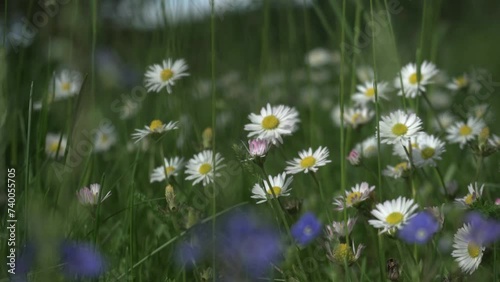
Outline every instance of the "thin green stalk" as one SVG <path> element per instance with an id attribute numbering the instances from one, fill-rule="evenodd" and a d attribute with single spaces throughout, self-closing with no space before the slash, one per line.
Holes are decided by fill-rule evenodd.
<path id="1" fill-rule="evenodd" d="M 433 167 L 435 168 L 435 171 L 438 176 L 438 178 L 443 189 L 444 194 L 446 199 L 448 198 L 447 195 L 447 191 L 445 182 L 441 172 L 439 168 L 439 167 L 435 166 L 437 167 Z"/>
<path id="2" fill-rule="evenodd" d="M 32 114 L 33 108 L 32 110 L 33 102 L 33 87 L 34 83 L 32 80 L 30 88 L 29 105 L 28 121 L 27 136 L 25 154 L 25 178 L 24 201 L 24 206 L 25 219 L 24 221 L 25 225 L 24 232 L 25 230 L 24 236 L 24 240 L 26 243 L 28 236 L 29 231 L 28 218 L 28 213 L 27 209 L 29 206 L 29 192 L 28 194 L 29 189 L 30 169 L 30 156 L 31 136 Z"/>
<path id="3" fill-rule="evenodd" d="M 213 132 L 212 137 L 212 155 L 213 171 L 216 172 L 216 154 L 215 150 L 216 146 L 215 142 L 216 140 L 216 75 L 215 73 L 216 69 L 215 60 L 216 62 L 215 53 L 215 6 L 214 0 L 210 0 L 211 12 L 210 32 L 211 38 L 211 69 L 212 103 L 211 107 L 212 117 L 212 128 Z M 217 203 L 215 193 L 216 189 L 216 182 L 214 179 L 213 184 L 214 193 L 212 197 L 212 213 L 213 217 L 212 222 L 212 239 L 214 243 L 216 239 L 216 217 Z M 216 264 L 216 248 L 214 244 L 212 246 L 212 257 L 213 281 L 215 282 L 217 277 Z M 215 172 L 214 175 L 215 178 Z"/>
<path id="4" fill-rule="evenodd" d="M 95 96 L 95 74 L 96 68 L 95 70 L 96 58 L 95 53 L 96 49 L 97 33 L 97 14 L 98 0 L 92 0 L 91 2 L 92 8 L 91 6 L 92 12 L 92 41 L 91 62 L 91 94 L 92 94 L 90 99 L 93 100 Z"/>
<path id="5" fill-rule="evenodd" d="M 99 229 L 100 225 L 99 223 L 100 219 L 100 215 L 102 196 L 104 191 L 104 187 L 105 175 L 104 173 L 101 178 L 100 185 L 100 190 L 98 196 L 94 221 L 94 230 L 93 243 L 95 247 L 97 245 Z"/>
<path id="6" fill-rule="evenodd" d="M 378 78 L 377 75 L 378 74 L 376 60 L 376 48 L 375 33 L 372 33 L 372 51 L 374 75 L 374 79 L 375 83 L 373 84 L 375 95 L 375 100 L 377 132 L 377 152 L 378 150 L 377 158 L 377 162 L 378 182 L 380 199 L 384 198 L 383 197 L 383 193 L 381 171 L 381 163 L 380 140 L 380 117 L 379 100 L 377 82 L 376 84 Z M 385 281 L 385 256 L 383 250 L 383 241 L 381 237 L 377 235 L 378 242 L 379 259 L 379 264 L 381 281 Z M 373 1 L 374 0 L 370 0 L 370 9 L 371 19 L 374 23 Z"/>
<path id="7" fill-rule="evenodd" d="M 424 92 L 423 91 L 422 96 L 428 105 L 432 112 L 437 122 L 437 123 L 440 128 L 441 132 L 442 133 L 446 132 L 443 125 L 442 125 L 440 120 L 439 119 L 437 110 L 435 109 L 428 98 L 426 93 Z"/>

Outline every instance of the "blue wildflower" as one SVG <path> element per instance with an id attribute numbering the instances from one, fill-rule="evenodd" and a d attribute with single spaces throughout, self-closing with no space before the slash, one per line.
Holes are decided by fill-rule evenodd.
<path id="1" fill-rule="evenodd" d="M 291 233 L 295 240 L 301 245 L 305 245 L 313 240 L 321 233 L 322 227 L 321 223 L 312 212 L 307 212 L 293 225 L 291 229 Z"/>
<path id="2" fill-rule="evenodd" d="M 280 236 L 276 229 L 269 225 L 264 223 L 251 213 L 239 211 L 222 220 L 217 240 L 218 251 L 217 256 L 222 264 L 224 272 L 233 277 L 247 277 L 256 278 L 263 275 L 268 272 L 283 259 L 283 255 L 284 247 Z"/>
<path id="3" fill-rule="evenodd" d="M 100 276 L 104 272 L 105 268 L 104 258 L 96 251 L 94 247 L 88 244 L 66 241 L 61 244 L 61 260 L 63 264 L 63 272 L 69 277 L 79 277 L 94 278 Z"/>
<path id="4" fill-rule="evenodd" d="M 430 213 L 426 212 L 421 212 L 412 217 L 408 222 L 398 233 L 399 238 L 408 243 L 425 244 L 439 229 L 439 224 L 435 218 Z"/>
<path id="5" fill-rule="evenodd" d="M 496 241 L 500 239 L 500 222 L 496 220 L 492 219 L 488 219 L 484 217 L 484 216 L 477 212 L 471 212 L 466 215 L 466 219 L 465 221 L 471 225 L 470 234 L 469 232 L 470 238 L 467 238 L 482 245 L 487 245 Z"/>

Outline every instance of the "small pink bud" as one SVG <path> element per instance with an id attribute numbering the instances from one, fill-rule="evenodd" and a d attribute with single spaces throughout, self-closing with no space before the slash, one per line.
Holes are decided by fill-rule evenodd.
<path id="1" fill-rule="evenodd" d="M 351 150 L 349 154 L 346 158 L 350 163 L 350 164 L 354 166 L 359 165 L 361 156 L 357 150 L 353 149 L 354 150 Z"/>
<path id="2" fill-rule="evenodd" d="M 248 141 L 249 145 L 249 154 L 253 157 L 264 157 L 270 148 L 270 142 L 267 140 L 257 139 L 253 139 Z"/>

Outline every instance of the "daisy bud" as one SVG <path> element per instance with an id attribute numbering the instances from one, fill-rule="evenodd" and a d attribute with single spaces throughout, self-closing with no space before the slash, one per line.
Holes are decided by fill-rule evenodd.
<path id="1" fill-rule="evenodd" d="M 490 134 L 490 132 L 489 127 L 484 127 L 480 132 L 478 137 L 479 145 L 480 148 L 484 146 L 488 141 Z"/>
<path id="2" fill-rule="evenodd" d="M 167 185 L 165 189 L 165 195 L 166 201 L 170 210 L 173 211 L 174 211 L 177 209 L 177 205 L 175 199 L 176 196 L 175 193 L 174 189 L 172 185 Z"/>
<path id="3" fill-rule="evenodd" d="M 495 205 L 500 205 L 500 198 L 497 198 L 495 201 Z"/>
<path id="4" fill-rule="evenodd" d="M 203 148 L 206 149 L 210 148 L 211 146 L 213 134 L 212 128 L 208 127 L 203 131 L 202 136 Z"/>
<path id="5" fill-rule="evenodd" d="M 251 158 L 265 157 L 267 153 L 270 148 L 270 142 L 267 140 L 257 139 L 253 139 L 248 141 L 249 145 L 249 154 L 253 157 Z"/>
<path id="6" fill-rule="evenodd" d="M 198 215 L 195 209 L 190 207 L 189 206 L 188 211 L 187 218 L 185 226 L 187 230 L 188 229 L 196 224 L 197 224 L 198 220 Z"/>
<path id="7" fill-rule="evenodd" d="M 361 157 L 359 153 L 356 149 L 352 149 L 349 154 L 346 158 L 348 160 L 351 165 L 355 166 L 359 165 L 361 158 Z"/>

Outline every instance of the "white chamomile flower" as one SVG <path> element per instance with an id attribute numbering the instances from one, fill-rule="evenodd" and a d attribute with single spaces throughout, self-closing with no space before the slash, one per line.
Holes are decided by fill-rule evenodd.
<path id="1" fill-rule="evenodd" d="M 352 100 L 359 105 L 365 105 L 371 102 L 375 103 L 375 94 L 374 81 L 369 81 L 357 86 L 357 92 L 352 96 Z M 388 90 L 388 86 L 387 82 L 378 82 L 377 85 L 377 93 L 379 98 L 387 99 L 386 94 Z"/>
<path id="2" fill-rule="evenodd" d="M 369 158 L 377 155 L 378 152 L 377 147 L 377 140 L 376 138 L 372 136 L 359 143 L 355 146 L 355 150 L 361 153 L 364 159 L 365 158 Z"/>
<path id="3" fill-rule="evenodd" d="M 469 79 L 467 75 L 468 74 L 463 74 L 463 75 L 453 78 L 451 82 L 446 85 L 447 88 L 453 91 L 456 91 L 467 88 L 469 84 Z"/>
<path id="4" fill-rule="evenodd" d="M 417 141 L 418 148 L 414 148 L 412 153 L 413 163 L 416 167 L 422 167 L 427 165 L 432 166 L 436 166 L 436 161 L 441 159 L 441 155 L 445 150 L 445 146 L 444 142 L 437 138 L 432 135 L 420 134 Z"/>
<path id="5" fill-rule="evenodd" d="M 274 196 L 279 197 L 285 196 L 289 196 L 291 188 L 290 185 L 293 179 L 293 176 L 287 177 L 286 171 L 283 173 L 279 174 L 275 177 L 269 176 L 267 181 L 263 181 L 264 185 L 258 183 L 253 186 L 252 190 L 252 194 L 251 198 L 258 200 L 256 204 L 262 203 L 270 199 L 274 198 Z"/>
<path id="6" fill-rule="evenodd" d="M 52 90 L 55 85 L 55 91 L 53 91 L 54 95 L 54 100 L 59 100 L 73 96 L 77 95 L 79 92 L 83 81 L 82 77 L 80 73 L 76 71 L 66 70 L 62 70 L 59 74 L 55 76 L 54 81 L 51 81 L 48 88 Z"/>
<path id="7" fill-rule="evenodd" d="M 331 118 L 334 123 L 337 127 L 340 127 L 342 123 L 341 122 L 341 110 L 340 105 L 335 105 L 331 111 Z M 344 123 L 345 125 L 345 120 Z"/>
<path id="8" fill-rule="evenodd" d="M 299 152 L 299 158 L 295 158 L 291 161 L 287 161 L 288 166 L 285 169 L 288 174 L 296 174 L 301 172 L 308 173 L 309 171 L 316 172 L 320 166 L 323 166 L 332 161 L 327 159 L 329 155 L 329 151 L 327 147 L 320 147 L 313 152 L 311 147 L 310 149 Z"/>
<path id="9" fill-rule="evenodd" d="M 201 182 L 204 187 L 213 182 L 214 182 L 214 178 L 220 176 L 220 173 L 216 172 L 226 165 L 221 162 L 225 159 L 218 153 L 216 153 L 215 158 L 215 164 L 213 158 L 213 152 L 209 150 L 205 150 L 197 154 L 191 158 L 186 166 L 186 172 L 188 175 L 185 180 L 193 180 L 193 186 Z"/>
<path id="10" fill-rule="evenodd" d="M 437 120 L 433 118 L 432 125 L 435 130 L 441 130 L 441 126 L 444 130 L 445 129 L 449 127 L 456 121 L 456 117 L 450 113 L 449 112 L 445 112 L 445 113 L 440 114 L 437 116 Z M 439 124 L 438 122 L 439 120 Z"/>
<path id="11" fill-rule="evenodd" d="M 493 147 L 500 148 L 500 137 L 497 135 L 493 134 L 488 140 L 489 145 Z"/>
<path id="12" fill-rule="evenodd" d="M 420 68 L 420 76 L 417 75 L 417 68 L 416 64 L 410 63 L 403 67 L 401 71 L 401 78 L 399 75 L 395 78 L 394 83 L 395 87 L 399 89 L 398 95 L 403 97 L 403 90 L 404 92 L 404 96 L 408 98 L 414 98 L 422 94 L 420 93 L 425 91 L 425 86 L 433 82 L 432 79 L 438 72 L 438 71 L 434 64 L 424 61 Z M 402 84 L 400 83 L 402 78 Z"/>
<path id="13" fill-rule="evenodd" d="M 186 71 L 188 67 L 184 59 L 178 59 L 173 62 L 171 58 L 167 58 L 169 59 L 163 61 L 162 64 L 163 65 L 155 64 L 149 67 L 145 75 L 145 81 L 148 91 L 155 92 L 159 93 L 165 87 L 170 95 L 172 92 L 172 88 L 177 80 L 185 76 L 190 76 Z"/>
<path id="14" fill-rule="evenodd" d="M 484 184 L 479 187 L 478 186 L 477 182 L 473 184 L 472 183 L 468 185 L 468 189 L 469 193 L 464 197 L 455 199 L 455 202 L 459 205 L 463 207 L 468 207 L 474 203 L 475 201 L 481 197 L 484 189 Z"/>
<path id="15" fill-rule="evenodd" d="M 48 157 L 55 158 L 57 157 L 59 158 L 63 157 L 65 152 L 67 143 L 67 139 L 66 137 L 59 134 L 48 133 L 46 136 L 45 145 L 45 151 Z"/>
<path id="16" fill-rule="evenodd" d="M 154 134 L 161 134 L 171 130 L 178 129 L 177 124 L 179 123 L 176 121 L 171 121 L 167 124 L 165 124 L 160 120 L 153 120 L 150 124 L 149 126 L 145 126 L 145 129 L 135 129 L 135 133 L 132 134 L 132 139 L 135 139 L 136 144 L 138 142 L 149 135 Z"/>
<path id="17" fill-rule="evenodd" d="M 122 100 L 122 104 L 119 109 L 119 117 L 121 120 L 125 120 L 130 118 L 134 116 L 138 111 L 140 107 L 140 103 L 137 101 L 131 98 L 126 98 Z"/>
<path id="18" fill-rule="evenodd" d="M 299 123 L 298 113 L 296 109 L 284 105 L 274 106 L 267 104 L 267 106 L 261 109 L 260 114 L 251 113 L 248 117 L 250 119 L 251 123 L 244 126 L 244 130 L 249 131 L 248 137 L 256 138 L 270 141 L 274 144 L 283 143 L 283 136 L 287 136 L 296 131 L 298 121 Z"/>
<path id="19" fill-rule="evenodd" d="M 80 203 L 84 205 L 96 205 L 98 202 L 100 195 L 101 185 L 96 183 L 95 184 L 91 184 L 89 188 L 85 187 L 77 191 L 77 197 Z M 111 196 L 111 191 L 109 191 L 102 197 L 101 202 L 102 202 Z"/>
<path id="20" fill-rule="evenodd" d="M 367 182 L 363 182 L 359 184 L 356 184 L 350 191 L 345 191 L 345 196 L 339 196 L 335 198 L 333 203 L 336 208 L 334 209 L 341 211 L 347 208 L 352 207 L 364 201 L 369 198 L 370 194 L 375 190 L 375 186 L 371 186 L 371 188 Z"/>
<path id="21" fill-rule="evenodd" d="M 413 113 L 407 114 L 400 110 L 396 110 L 398 111 L 393 112 L 388 116 L 383 116 L 380 122 L 379 121 L 381 142 L 382 143 L 390 144 L 401 143 L 405 144 L 412 136 L 416 136 L 422 127 L 422 121 L 417 115 Z"/>
<path id="22" fill-rule="evenodd" d="M 94 137 L 94 152 L 101 152 L 108 151 L 112 145 L 116 144 L 117 138 L 115 128 L 112 124 L 107 124 L 109 125 L 102 124 L 98 129 Z"/>
<path id="23" fill-rule="evenodd" d="M 468 117 L 466 124 L 462 121 L 457 122 L 453 125 L 447 129 L 447 140 L 451 143 L 456 143 L 460 144 L 460 148 L 463 148 L 465 144 L 469 141 L 474 139 L 481 131 L 485 126 L 484 121 L 480 119 L 472 117 Z"/>
<path id="24" fill-rule="evenodd" d="M 374 77 L 374 71 L 372 67 L 364 65 L 360 66 L 358 66 L 356 70 L 356 75 L 358 79 L 362 82 L 373 81 Z"/>
<path id="25" fill-rule="evenodd" d="M 332 52 L 326 49 L 322 48 L 316 48 L 309 51 L 306 55 L 305 60 L 306 64 L 313 68 L 320 67 L 330 64 L 334 62 Z"/>
<path id="26" fill-rule="evenodd" d="M 169 158 L 171 159 L 164 158 L 164 165 L 156 168 L 153 171 L 150 176 L 150 183 L 155 182 L 160 182 L 172 176 L 177 176 L 178 173 L 182 168 L 184 160 L 183 158 L 175 157 L 173 158 Z"/>
<path id="27" fill-rule="evenodd" d="M 353 229 L 355 224 L 357 220 L 357 216 L 353 218 L 349 217 L 346 225 L 345 221 L 343 221 L 338 222 L 334 221 L 333 220 L 332 224 L 326 226 L 326 234 L 328 239 L 332 240 L 339 237 L 345 237 L 349 235 Z"/>
<path id="28" fill-rule="evenodd" d="M 472 226 L 466 222 L 457 232 L 454 236 L 453 247 L 454 249 L 451 255 L 453 256 L 459 265 L 462 271 L 468 274 L 472 274 L 479 266 L 482 260 L 483 254 L 485 247 L 479 243 L 472 240 L 471 236 L 471 232 Z"/>
<path id="29" fill-rule="evenodd" d="M 404 161 L 404 162 L 399 163 L 394 166 L 392 166 L 388 165 L 386 169 L 382 171 L 382 174 L 385 176 L 391 177 L 392 178 L 397 179 L 403 176 L 405 172 L 409 171 L 410 167 L 411 167 L 409 162 Z"/>
<path id="30" fill-rule="evenodd" d="M 398 156 L 404 160 L 408 160 L 408 155 L 410 152 L 409 146 L 411 146 L 411 149 L 417 149 L 419 148 L 418 139 L 420 135 L 425 133 L 419 132 L 414 136 L 410 137 L 405 143 L 395 143 L 393 146 L 393 155 Z"/>
<path id="31" fill-rule="evenodd" d="M 398 197 L 397 199 L 385 201 L 384 203 L 380 203 L 376 205 L 375 209 L 370 212 L 377 219 L 372 219 L 367 222 L 375 228 L 380 229 L 379 234 L 382 233 L 387 232 L 391 233 L 397 229 L 402 228 L 407 221 L 413 217 L 414 213 L 418 206 L 413 199 L 407 199 L 403 197 Z"/>
<path id="32" fill-rule="evenodd" d="M 483 120 L 488 113 L 489 108 L 490 110 L 491 105 L 489 104 L 480 104 L 473 107 L 472 108 L 469 112 L 469 116 L 473 116 L 479 119 L 479 118 L 483 118 Z"/>
<path id="33" fill-rule="evenodd" d="M 366 124 L 367 123 L 371 121 L 375 114 L 375 112 L 365 107 L 360 107 L 362 108 L 351 108 L 345 109 L 344 114 L 344 121 L 355 129 L 360 125 Z"/>

